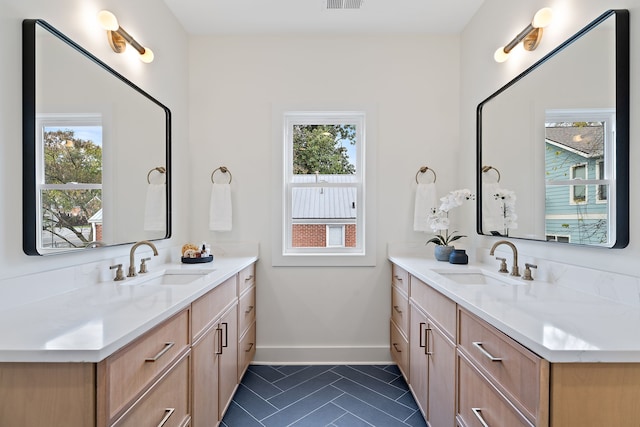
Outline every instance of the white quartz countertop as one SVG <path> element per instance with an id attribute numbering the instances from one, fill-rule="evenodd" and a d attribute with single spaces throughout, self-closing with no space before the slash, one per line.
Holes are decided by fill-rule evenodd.
<path id="1" fill-rule="evenodd" d="M 499 265 L 454 265 L 417 256 L 390 256 L 389 260 L 431 286 L 454 301 L 460 306 L 478 316 L 548 361 L 557 363 L 568 362 L 640 362 L 640 309 L 562 286 L 539 281 L 525 282 L 518 278 L 519 284 L 466 285 L 457 283 L 436 272 L 445 270 L 482 269 L 495 272 Z"/>
<path id="2" fill-rule="evenodd" d="M 121 282 L 110 281 L 84 287 L 0 312 L 0 362 L 99 362 L 156 325 L 189 306 L 193 301 L 257 260 L 255 256 L 240 257 L 216 257 L 212 263 L 200 264 L 168 264 L 153 267 L 153 271 Z M 200 272 L 199 278 L 188 284 L 164 285 L 147 285 L 139 283 L 159 275 L 168 270 L 189 273 Z"/>

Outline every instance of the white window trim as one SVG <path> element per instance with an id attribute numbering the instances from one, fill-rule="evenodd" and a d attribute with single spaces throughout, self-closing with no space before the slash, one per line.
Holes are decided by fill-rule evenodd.
<path id="1" fill-rule="evenodd" d="M 377 219 L 376 200 L 376 138 L 377 108 L 373 106 L 351 105 L 308 106 L 292 105 L 274 105 L 272 109 L 273 171 L 274 176 L 272 192 L 273 198 L 273 207 L 272 266 L 375 266 L 377 258 L 376 250 L 377 244 L 375 224 Z M 365 118 L 362 129 L 365 140 L 366 149 L 361 151 L 363 158 L 358 165 L 363 174 L 365 186 L 359 194 L 356 204 L 362 208 L 362 230 L 358 230 L 362 239 L 361 249 L 357 253 L 351 248 L 331 248 L 323 254 L 316 250 L 300 251 L 294 254 L 284 251 L 287 234 L 283 219 L 287 211 L 285 164 L 288 153 L 285 141 L 287 127 L 285 123 L 285 115 L 293 113 L 314 113 L 318 115 L 329 112 L 343 115 L 353 113 L 363 114 Z"/>

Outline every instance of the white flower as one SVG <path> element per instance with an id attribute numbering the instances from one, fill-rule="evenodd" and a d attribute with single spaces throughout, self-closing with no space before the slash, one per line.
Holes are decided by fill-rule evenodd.
<path id="1" fill-rule="evenodd" d="M 438 210 L 445 212 L 449 212 L 451 209 L 462 205 L 465 200 L 476 199 L 469 189 L 460 189 L 449 192 L 446 196 L 441 198 L 441 204 Z"/>

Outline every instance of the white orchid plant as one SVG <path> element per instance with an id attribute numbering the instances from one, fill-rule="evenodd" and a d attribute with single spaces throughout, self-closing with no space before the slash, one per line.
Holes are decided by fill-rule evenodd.
<path id="1" fill-rule="evenodd" d="M 449 192 L 446 196 L 441 198 L 441 204 L 437 210 L 434 207 L 428 219 L 431 229 L 437 234 L 425 243 L 433 243 L 437 245 L 448 246 L 453 242 L 467 236 L 466 235 L 456 234 L 458 231 L 449 232 L 450 221 L 449 220 L 449 211 L 454 208 L 462 205 L 464 201 L 476 199 L 469 189 L 460 189 Z"/>

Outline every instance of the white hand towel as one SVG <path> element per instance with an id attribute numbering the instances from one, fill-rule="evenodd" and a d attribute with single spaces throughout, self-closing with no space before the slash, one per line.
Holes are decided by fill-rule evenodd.
<path id="1" fill-rule="evenodd" d="M 435 183 L 431 183 L 423 184 L 421 183 L 417 185 L 415 198 L 414 219 L 414 231 L 424 231 L 428 232 L 432 231 L 429 222 L 429 218 L 434 208 L 438 208 L 438 201 Z"/>
<path id="2" fill-rule="evenodd" d="M 482 229 L 484 233 L 496 231 L 503 233 L 505 228 L 504 219 L 504 205 L 502 199 L 494 196 L 500 192 L 500 187 L 498 183 L 486 183 L 482 182 Z"/>
<path id="3" fill-rule="evenodd" d="M 210 202 L 209 219 L 209 228 L 213 231 L 230 231 L 232 228 L 232 215 L 231 192 L 230 184 L 213 184 L 212 187 Z"/>
<path id="4" fill-rule="evenodd" d="M 144 230 L 149 231 L 167 231 L 166 216 L 166 191 L 165 184 L 150 184 L 147 189 L 144 216 Z"/>

